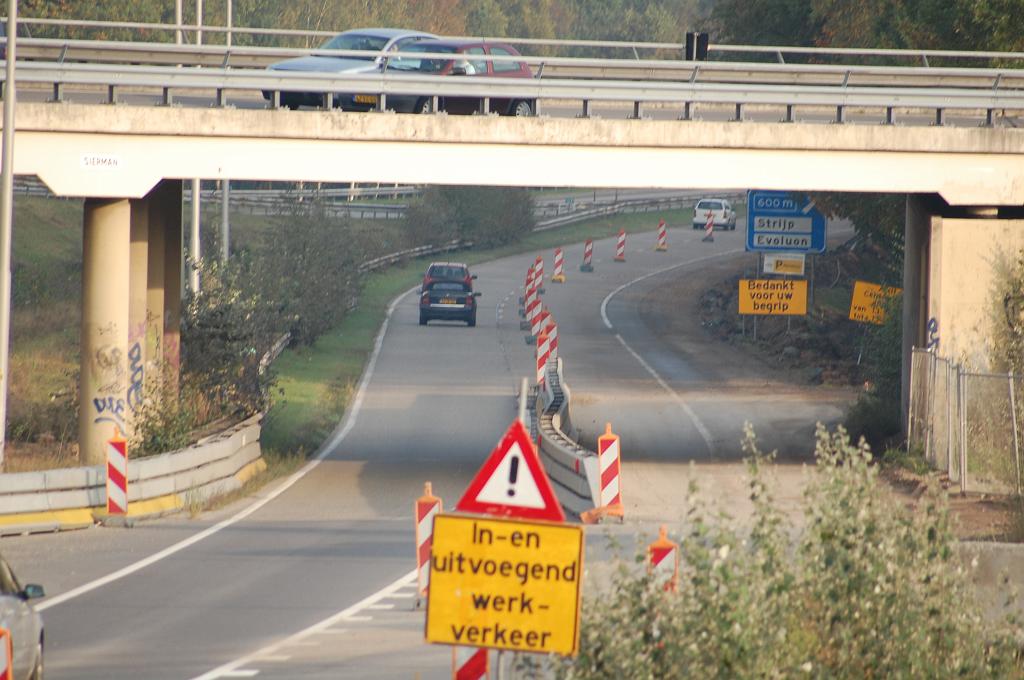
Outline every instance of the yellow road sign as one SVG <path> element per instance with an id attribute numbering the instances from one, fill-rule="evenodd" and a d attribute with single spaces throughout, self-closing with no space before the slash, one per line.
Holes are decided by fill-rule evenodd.
<path id="1" fill-rule="evenodd" d="M 902 293 L 902 289 L 855 280 L 849 315 L 850 320 L 881 325 L 885 320 L 885 304 L 888 299 Z"/>
<path id="2" fill-rule="evenodd" d="M 473 646 L 541 653 L 574 655 L 578 647 L 580 598 L 583 564 L 583 532 L 580 526 L 442 514 L 435 516 L 425 636 L 428 642 L 465 646 Z"/>
<path id="3" fill-rule="evenodd" d="M 763 257 L 764 267 L 764 273 L 803 276 L 805 272 L 805 253 L 765 253 Z"/>
<path id="4" fill-rule="evenodd" d="M 740 279 L 739 284 L 739 313 L 751 315 L 806 315 L 807 299 L 807 281 L 801 280 Z"/>

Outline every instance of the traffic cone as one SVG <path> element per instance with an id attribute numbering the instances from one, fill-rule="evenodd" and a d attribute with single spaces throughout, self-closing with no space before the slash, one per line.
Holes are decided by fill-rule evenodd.
<path id="1" fill-rule="evenodd" d="M 554 271 L 550 281 L 560 283 L 565 283 L 566 279 L 564 272 L 564 261 L 563 250 L 560 248 L 556 248 L 554 254 Z"/>
<path id="2" fill-rule="evenodd" d="M 598 438 L 599 504 L 594 509 L 586 511 L 580 515 L 583 523 L 596 523 L 607 517 L 617 517 L 620 523 L 624 520 L 624 507 L 622 503 L 621 486 L 621 454 L 620 437 L 612 432 L 611 423 L 606 423 L 606 432 Z"/>
<path id="3" fill-rule="evenodd" d="M 580 272 L 593 272 L 594 268 L 592 264 L 593 252 L 593 242 L 591 239 L 587 239 L 584 246 L 583 262 L 580 267 Z"/>
<path id="4" fill-rule="evenodd" d="M 667 226 L 664 219 L 660 219 L 658 226 L 657 243 L 655 251 L 668 251 L 667 236 Z"/>
<path id="5" fill-rule="evenodd" d="M 679 563 L 679 554 L 678 545 L 667 538 L 667 529 L 663 524 L 659 530 L 659 537 L 648 546 L 648 571 L 662 587 L 665 591 L 676 592 L 678 585 Z"/>
<path id="6" fill-rule="evenodd" d="M 433 496 L 431 482 L 425 482 L 423 495 L 414 502 L 415 531 L 417 554 L 417 583 L 418 583 L 416 603 L 417 609 L 428 596 L 429 586 L 430 562 L 434 516 L 443 511 L 443 503 L 440 498 Z"/>

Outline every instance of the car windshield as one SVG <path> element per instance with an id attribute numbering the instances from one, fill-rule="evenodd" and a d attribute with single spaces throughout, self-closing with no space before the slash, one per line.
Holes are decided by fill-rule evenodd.
<path id="1" fill-rule="evenodd" d="M 383 50 L 389 39 L 385 37 L 363 34 L 347 33 L 343 33 L 333 37 L 320 46 L 321 49 L 360 50 L 361 51 L 379 51 Z M 361 57 L 351 56 L 346 58 L 372 61 L 373 57 Z"/>
<path id="2" fill-rule="evenodd" d="M 431 290 L 438 291 L 468 292 L 466 285 L 458 282 L 435 282 L 430 287 Z"/>
<path id="3" fill-rule="evenodd" d="M 399 58 L 390 60 L 387 69 L 401 71 L 427 73 L 438 73 L 444 70 L 451 60 L 435 59 Z M 458 48 L 451 46 L 437 45 L 418 43 L 402 47 L 401 52 L 442 53 L 456 53 Z"/>

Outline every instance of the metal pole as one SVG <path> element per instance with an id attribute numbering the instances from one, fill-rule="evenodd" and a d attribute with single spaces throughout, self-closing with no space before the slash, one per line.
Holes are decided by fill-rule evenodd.
<path id="1" fill-rule="evenodd" d="M 15 75 L 17 21 L 17 0 L 8 0 L 6 59 L 6 79 L 3 91 L 2 170 L 0 174 L 0 256 L 0 471 L 3 471 L 4 461 L 9 362 L 9 349 L 12 277 L 11 270 L 13 206 L 13 162 L 16 94 Z"/>
<path id="2" fill-rule="evenodd" d="M 1008 373 L 1009 389 L 1014 446 L 1014 460 L 1016 475 L 1016 488 L 1018 496 L 1022 495 L 1020 454 L 1020 446 L 1016 411 L 1014 374 L 1012 370 Z"/>
<path id="3" fill-rule="evenodd" d="M 226 25 L 227 29 L 226 36 L 226 46 L 231 48 L 232 42 L 232 25 L 233 21 L 232 14 L 233 14 L 232 7 L 232 0 L 226 0 Z"/>
<path id="4" fill-rule="evenodd" d="M 946 430 L 947 437 L 946 458 L 946 471 L 948 476 L 952 466 L 953 444 L 953 408 L 954 398 L 952 394 L 952 372 L 950 362 L 945 362 L 946 384 L 946 403 L 947 407 Z"/>
<path id="5" fill-rule="evenodd" d="M 190 283 L 189 287 L 193 294 L 198 294 L 200 290 L 200 277 L 198 268 L 201 257 L 200 228 L 200 195 L 201 183 L 199 179 L 192 179 L 192 195 L 190 235 L 190 247 L 191 265 L 189 269 Z"/>
<path id="6" fill-rule="evenodd" d="M 203 7 L 203 0 L 196 0 L 196 23 L 197 27 L 196 36 L 196 44 L 201 46 L 202 42 Z"/>
<path id="7" fill-rule="evenodd" d="M 175 0 L 175 24 L 180 28 L 176 28 L 175 33 L 175 43 L 179 45 L 183 44 L 183 35 L 180 26 L 182 25 L 183 21 L 182 0 Z"/>
<path id="8" fill-rule="evenodd" d="M 222 189 L 221 214 L 221 260 L 225 263 L 228 261 L 230 253 L 230 179 L 221 179 Z"/>
<path id="9" fill-rule="evenodd" d="M 966 494 L 967 490 L 967 440 L 966 435 L 967 405 L 966 376 L 958 364 L 957 370 L 960 405 L 959 423 L 960 429 L 960 488 L 961 494 Z"/>

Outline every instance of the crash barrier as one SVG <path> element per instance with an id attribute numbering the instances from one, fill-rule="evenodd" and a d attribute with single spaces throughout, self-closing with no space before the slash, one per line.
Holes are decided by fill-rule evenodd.
<path id="1" fill-rule="evenodd" d="M 152 517 L 203 504 L 209 498 L 239 489 L 251 477 L 266 467 L 261 457 L 259 438 L 263 414 L 257 414 L 226 430 L 202 439 L 192 446 L 176 451 L 132 460 L 127 469 L 128 497 L 128 519 Z M 105 464 L 34 472 L 4 474 L 0 495 L 0 535 L 52 531 L 89 526 L 105 514 L 107 473 Z"/>
<path id="2" fill-rule="evenodd" d="M 934 350 L 915 348 L 912 355 L 908 421 L 908 448 L 920 450 L 931 465 L 948 474 L 950 480 L 959 483 L 960 492 L 1024 494 L 1024 448 L 1022 428 L 1024 424 L 1024 376 L 1008 373 L 991 373 L 973 372 L 950 360 L 938 356 Z"/>
<path id="3" fill-rule="evenodd" d="M 416 607 L 421 606 L 428 596 L 429 588 L 430 561 L 432 541 L 433 523 L 435 515 L 443 511 L 443 500 L 432 495 L 432 486 L 429 481 L 425 483 L 423 496 L 416 500 L 414 504 L 415 530 L 417 557 L 417 590 Z"/>
<path id="4" fill-rule="evenodd" d="M 679 565 L 679 545 L 667 538 L 667 526 L 662 525 L 659 530 L 659 537 L 648 546 L 648 572 L 659 586 L 668 591 L 675 591 L 678 585 Z"/>
<path id="5" fill-rule="evenodd" d="M 578 434 L 571 422 L 570 409 L 570 390 L 563 378 L 563 360 L 559 359 L 547 363 L 544 384 L 538 390 L 533 400 L 533 412 L 537 426 L 540 452 L 545 468 L 560 503 L 567 512 L 580 517 L 600 506 L 600 475 L 597 455 L 577 443 Z"/>

